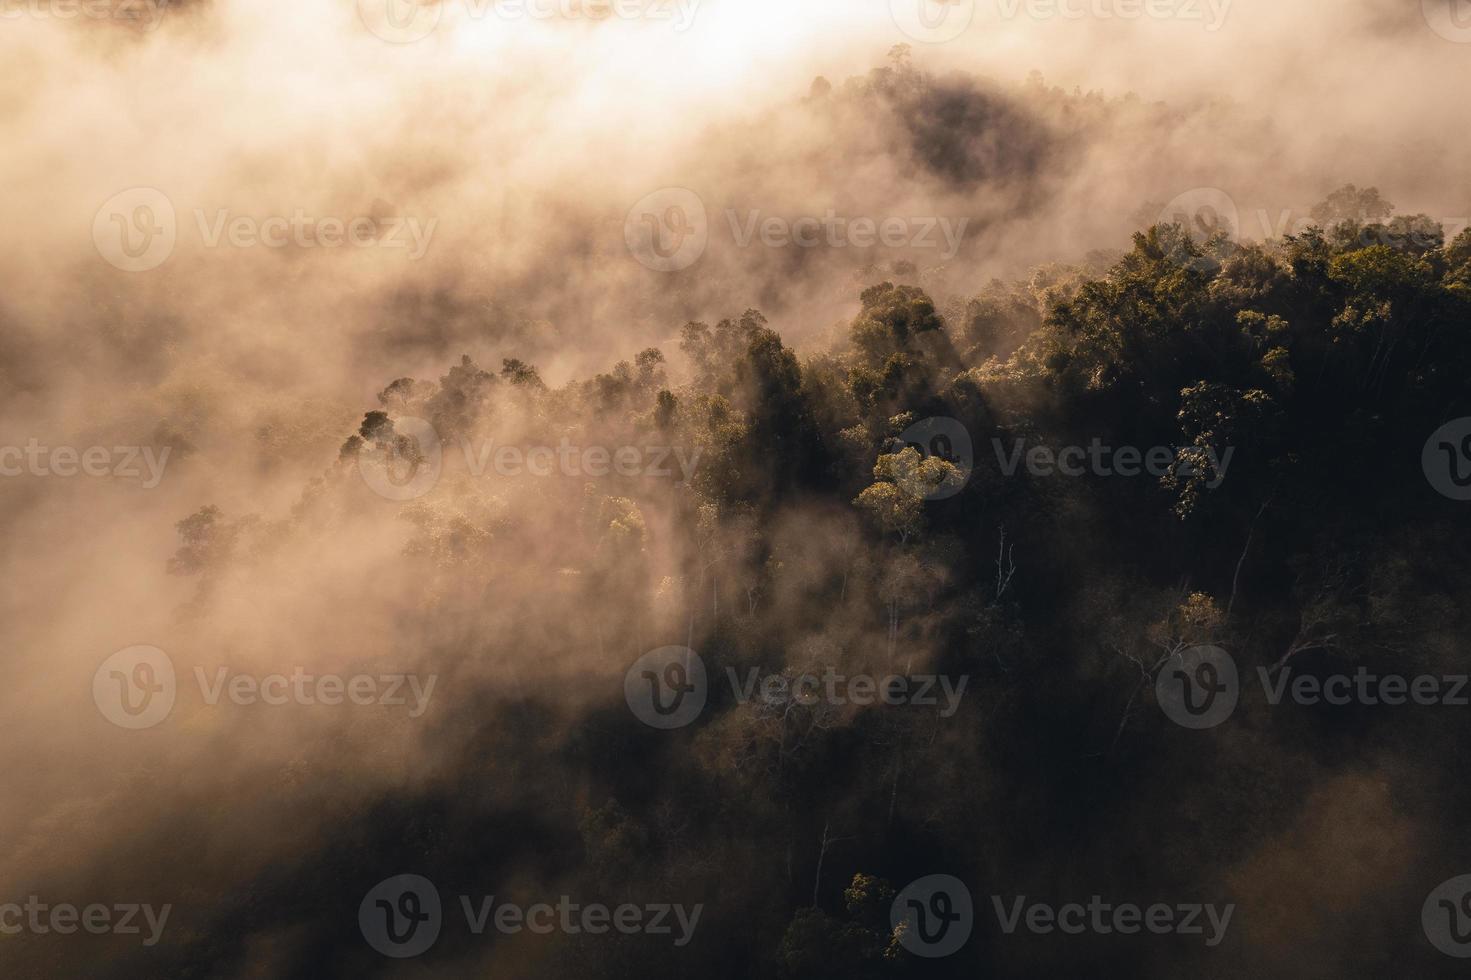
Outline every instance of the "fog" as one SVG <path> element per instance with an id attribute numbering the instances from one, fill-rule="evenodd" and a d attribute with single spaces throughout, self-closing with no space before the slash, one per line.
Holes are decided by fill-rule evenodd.
<path id="1" fill-rule="evenodd" d="M 941 309 L 964 302 L 992 278 L 1027 281 L 1037 265 L 1102 263 L 1180 197 L 1216 188 L 1236 209 L 1243 239 L 1292 229 L 1332 189 L 1350 181 L 1459 231 L 1471 210 L 1468 48 L 1432 31 L 1419 5 L 1380 0 L 1199 3 L 1200 18 L 1029 17 L 1029 6 L 981 0 L 960 36 L 934 44 L 903 32 L 887 2 L 701 0 L 657 18 L 508 16 L 447 0 L 425 38 L 392 44 L 370 0 L 190 2 L 125 17 L 69 17 L 15 4 L 0 21 L 0 210 L 11 246 L 0 252 L 0 446 L 167 448 L 155 486 L 143 475 L 0 477 L 0 634 L 11 681 L 0 694 L 6 744 L 0 870 L 8 896 L 44 893 L 66 901 L 174 902 L 171 943 L 220 944 L 220 976 L 281 976 L 312 924 L 357 939 L 322 908 L 262 912 L 313 875 L 338 875 L 376 847 L 360 821 L 395 798 L 452 800 L 478 814 L 599 806 L 596 787 L 552 748 L 583 718 L 620 711 L 623 671 L 642 652 L 701 632 L 683 572 L 692 555 L 668 530 L 675 508 L 643 507 L 647 548 L 635 567 L 586 527 L 590 503 L 580 478 L 475 475 L 458 440 L 514 445 L 644 445 L 619 419 L 587 418 L 571 430 L 502 380 L 482 417 L 446 439 L 444 472 L 432 495 L 402 504 L 377 494 L 338 453 L 396 378 L 442 379 L 466 356 L 492 374 L 507 357 L 533 364 L 552 393 L 658 346 L 671 386 L 696 370 L 678 348 L 681 326 L 758 310 L 799 353 L 820 351 L 857 314 L 861 289 L 884 278 L 923 285 Z M 402 706 L 207 704 L 195 670 L 215 673 L 436 676 L 424 713 Z M 104 660 L 135 644 L 164 650 L 177 670 L 177 699 L 165 724 L 129 731 L 100 714 L 92 682 Z M 844 617 L 798 590 L 763 600 L 797 645 L 841 643 L 858 664 L 886 662 L 884 609 Z M 665 188 L 682 188 L 703 206 L 704 250 L 680 269 L 650 268 L 625 239 L 640 228 L 634 205 Z M 785 544 L 791 582 L 818 581 L 842 554 L 853 515 L 816 506 L 788 510 L 770 533 Z M 933 245 L 763 244 L 760 221 L 828 216 L 931 227 Z M 14 976 L 80 968 L 94 954 L 56 939 L 19 958 Z M 512 945 L 493 966 L 470 950 L 452 968 L 528 976 L 539 954 Z M 217 530 L 181 568 L 178 521 L 217 506 Z M 508 853 L 505 878 L 555 888 L 563 868 Z M 156 267 L 120 248 L 163 220 L 174 242 Z M 324 245 L 322 217 L 364 230 L 358 244 Z M 116 976 L 138 975 L 133 944 L 111 937 Z M 625 495 L 674 500 L 667 482 L 641 476 Z M 1369 795 L 1378 791 L 1333 783 L 1318 798 Z M 934 657 L 921 622 L 908 658 Z M 1414 828 L 1395 826 L 1394 846 L 1413 851 Z"/>

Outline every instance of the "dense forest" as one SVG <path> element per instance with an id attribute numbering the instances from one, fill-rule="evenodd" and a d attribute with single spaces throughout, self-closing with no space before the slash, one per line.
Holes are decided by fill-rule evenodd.
<path id="1" fill-rule="evenodd" d="M 384 44 L 354 5 L 172 4 L 156 35 L 56 32 L 9 68 L 18 105 L 0 109 L 27 246 L 0 253 L 0 617 L 10 669 L 0 719 L 7 742 L 0 978 L 575 978 L 579 980 L 1460 976 L 1471 949 L 1470 786 L 1471 230 L 1457 220 L 1452 137 L 1404 138 L 1427 120 L 1455 135 L 1448 38 L 1374 0 L 1345 4 L 1319 52 L 1320 18 L 1261 1 L 1216 35 L 1182 24 L 981 22 L 953 47 L 902 45 L 893 6 L 850 36 L 757 0 L 717 4 L 685 39 L 646 24 L 536 24 L 532 40 L 439 4 L 424 43 Z M 705 250 L 680 269 L 644 261 L 637 201 L 674 189 L 705 209 Z M 364 247 L 237 247 L 195 234 L 307 211 L 369 227 Z M 878 227 L 944 224 L 948 246 L 767 243 L 763 223 L 837 214 Z M 70 479 L 4 469 L 43 436 L 72 454 L 134 450 L 152 478 Z M 177 207 L 167 254 L 149 269 L 128 266 L 164 232 L 162 206 L 106 213 L 110 196 Z M 422 252 L 387 248 L 384 227 L 415 220 Z"/>
<path id="2" fill-rule="evenodd" d="M 178 975 L 205 975 L 272 911 L 312 912 L 341 943 L 315 945 L 294 976 L 343 967 L 368 976 L 380 961 L 349 931 L 356 899 L 387 873 L 422 873 L 447 897 L 530 879 L 612 904 L 632 895 L 705 906 L 691 941 L 677 949 L 659 937 L 560 936 L 514 954 L 515 970 L 578 977 L 1245 975 L 1342 976 L 1443 970 L 1418 935 L 1422 894 L 1471 857 L 1456 830 L 1469 798 L 1455 762 L 1471 749 L 1461 707 L 1270 703 L 1271 678 L 1351 673 L 1447 676 L 1463 665 L 1467 552 L 1464 504 L 1437 492 L 1421 447 L 1442 424 L 1471 412 L 1471 233 L 1450 240 L 1425 216 L 1392 217 L 1376 191 L 1345 187 L 1319 206 L 1322 226 L 1259 246 L 1192 238 L 1175 225 L 1150 226 L 1106 269 L 1053 267 L 942 307 L 902 274 L 867 286 L 845 335 L 830 348 L 799 355 L 757 309 L 678 331 L 690 381 L 667 382 L 668 352 L 653 347 L 593 378 L 553 389 L 517 359 L 488 371 L 467 355 L 437 380 L 401 378 L 386 386 L 335 464 L 283 520 L 238 519 L 208 507 L 182 522 L 174 571 L 198 577 L 202 607 L 231 563 L 265 561 L 282 538 L 329 529 L 355 509 L 383 507 L 358 470 L 424 465 L 423 440 L 400 431 L 404 419 L 426 420 L 446 448 L 513 429 L 528 443 L 684 448 L 694 468 L 542 481 L 524 514 L 499 484 L 468 471 L 447 448 L 433 490 L 393 508 L 410 529 L 400 560 L 425 597 L 406 633 L 431 638 L 456 679 L 454 760 L 415 797 L 396 792 L 337 815 L 340 844 L 296 872 L 271 874 L 231 917 L 235 926 L 177 953 Z M 1235 903 L 1235 923 L 1216 949 L 1196 937 L 1018 936 L 1001 932 L 990 895 L 1086 902 L 1094 894 L 1136 901 Z M 958 877 L 974 894 L 975 934 L 948 958 L 913 956 L 889 921 L 892 898 L 911 881 L 933 873 Z M 666 731 L 643 724 L 622 697 L 625 668 L 665 644 L 690 648 L 705 664 L 709 700 L 694 723 Z M 1156 703 L 1156 677 L 1205 644 L 1228 651 L 1243 678 L 1233 717 L 1203 731 L 1176 725 Z M 752 671 L 793 680 L 805 674 L 967 678 L 957 703 L 841 704 L 783 685 L 743 700 L 726 680 Z M 1090 447 L 1170 447 L 1162 475 L 1015 465 L 1015 447 Z M 448 926 L 423 964 L 473 958 L 479 938 Z M 972 446 L 924 437 L 932 419 L 956 421 Z M 490 681 L 472 662 L 505 658 L 519 649 L 512 671 Z"/>

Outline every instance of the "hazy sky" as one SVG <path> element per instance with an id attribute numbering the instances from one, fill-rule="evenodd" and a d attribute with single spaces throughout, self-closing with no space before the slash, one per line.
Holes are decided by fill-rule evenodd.
<path id="1" fill-rule="evenodd" d="M 135 776 L 145 769 L 182 798 L 226 789 L 221 772 L 284 765 L 300 740 L 323 737 L 316 715 L 243 736 L 235 720 L 203 716 L 148 734 L 149 763 L 97 714 L 89 692 L 94 670 L 113 651 L 142 642 L 178 650 L 180 665 L 419 663 L 428 651 L 391 649 L 395 605 L 421 602 L 393 572 L 407 532 L 392 516 L 352 516 L 292 539 L 271 567 L 223 590 L 203 622 L 180 620 L 194 584 L 163 573 L 177 545 L 174 523 L 207 504 L 280 521 L 395 377 L 439 378 L 465 352 L 492 369 L 505 357 L 527 357 L 556 385 L 675 336 L 684 318 L 720 319 L 760 305 L 791 343 L 813 342 L 856 311 L 860 254 L 737 247 L 727 216 L 921 216 L 970 221 L 964 247 L 937 281 L 963 296 L 992 275 L 1023 277 L 1031 264 L 1125 246 L 1137 209 L 1209 187 L 1226 193 L 1251 237 L 1260 214 L 1296 220 L 1336 185 L 1374 185 L 1401 208 L 1453 223 L 1471 213 L 1471 101 L 1465 98 L 1471 38 L 1448 4 L 1363 0 L 1064 0 L 1058 4 L 981 0 L 919 15 L 899 0 L 701 0 L 597 19 L 581 8 L 447 1 L 390 24 L 376 0 L 231 0 L 136 12 L 138 20 L 62 15 L 53 3 L 0 1 L 0 215 L 11 241 L 0 253 L 0 445 L 149 445 L 178 432 L 196 451 L 174 456 L 156 488 L 131 479 L 0 481 L 0 634 L 16 680 L 0 692 L 11 791 L 0 802 L 4 879 L 23 882 L 102 865 L 113 839 L 139 832 L 112 804 L 140 805 Z M 1049 84 L 1117 99 L 1132 91 L 1146 106 L 1071 125 L 1062 115 L 1038 124 L 1068 135 L 1027 153 L 1037 96 L 1007 95 L 982 159 L 1036 166 L 948 178 L 893 150 L 930 121 L 866 116 L 838 103 L 804 102 L 817 75 L 837 86 L 878 66 L 904 42 L 916 69 L 981 75 L 1014 95 L 1036 69 Z M 706 209 L 709 250 L 690 268 L 663 273 L 638 262 L 624 243 L 630 208 L 669 187 L 693 190 Z M 323 219 L 372 222 L 361 245 L 322 246 Z M 408 762 L 357 774 L 367 783 L 422 776 Z M 150 244 L 132 256 L 118 243 L 164 240 L 166 256 L 148 269 Z M 269 826 L 240 832 L 241 861 L 273 833 Z M 418 728 L 402 742 L 405 760 L 420 751 Z M 284 235 L 282 248 L 258 244 L 262 233 Z"/>

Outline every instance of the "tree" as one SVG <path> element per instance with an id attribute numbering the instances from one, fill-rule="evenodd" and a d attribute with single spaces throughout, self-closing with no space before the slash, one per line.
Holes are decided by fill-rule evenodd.
<path id="1" fill-rule="evenodd" d="M 884 533 L 896 536 L 902 545 L 923 528 L 923 501 L 894 483 L 882 481 L 867 487 L 855 501 L 856 505 L 871 517 Z"/>

